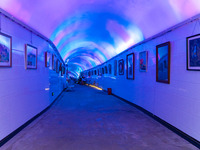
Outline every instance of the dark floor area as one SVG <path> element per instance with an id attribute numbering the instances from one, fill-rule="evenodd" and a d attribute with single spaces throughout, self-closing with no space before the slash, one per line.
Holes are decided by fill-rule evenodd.
<path id="1" fill-rule="evenodd" d="M 3 150 L 196 150 L 198 149 L 168 129 L 137 109 L 114 97 L 106 94 L 107 93 L 85 86 L 81 86 L 77 85 L 72 91 L 64 92 L 55 104 L 45 113 L 37 119 L 13 138 L 2 147 L 0 149 Z"/>

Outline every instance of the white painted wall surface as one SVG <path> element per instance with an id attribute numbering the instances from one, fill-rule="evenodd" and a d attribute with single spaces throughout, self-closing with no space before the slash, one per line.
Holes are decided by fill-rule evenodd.
<path id="1" fill-rule="evenodd" d="M 114 94 L 123 98 L 140 106 L 162 119 L 179 129 L 187 134 L 200 141 L 200 71 L 188 71 L 186 68 L 186 37 L 191 36 L 196 34 L 200 34 L 200 24 L 195 22 L 190 23 L 182 27 L 172 31 L 158 38 L 154 39 L 127 51 L 110 60 L 104 64 L 93 69 L 97 69 L 106 65 L 112 64 L 112 75 L 107 74 L 102 76 L 93 76 L 87 79 L 86 81 L 97 82 L 99 86 L 104 89 L 111 88 Z M 170 84 L 167 84 L 156 82 L 156 45 L 158 45 L 166 42 L 170 40 L 171 46 L 171 77 Z M 135 80 L 126 80 L 126 70 L 124 75 L 120 75 L 114 76 L 114 60 L 124 59 L 126 65 L 126 55 L 135 52 Z M 149 54 L 148 59 L 148 72 L 139 72 L 139 52 L 143 51 L 148 51 Z"/>
<path id="2" fill-rule="evenodd" d="M 31 32 L 1 15 L 1 32 L 6 34 L 12 36 L 12 59 L 13 63 L 11 68 L 0 68 L 0 140 L 1 140 L 26 122 L 37 114 L 43 110 L 53 102 L 57 96 L 61 93 L 66 85 L 65 76 L 61 77 L 61 75 L 57 73 L 50 68 L 45 68 L 44 55 L 45 51 L 52 53 L 54 53 L 54 51 L 49 45 L 46 41 L 35 35 L 30 33 Z M 38 65 L 36 70 L 25 70 L 25 58 L 24 54 L 25 48 L 25 44 L 30 44 L 38 48 Z M 52 96 L 52 92 L 54 92 L 54 96 Z"/>

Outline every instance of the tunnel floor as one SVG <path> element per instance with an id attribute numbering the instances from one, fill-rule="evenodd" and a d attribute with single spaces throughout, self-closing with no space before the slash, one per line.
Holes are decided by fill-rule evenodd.
<path id="1" fill-rule="evenodd" d="M 5 150 L 195 150 L 198 149 L 177 135 L 142 112 L 126 103 L 113 96 L 108 95 L 104 92 L 85 86 L 76 85 L 73 91 L 63 92 L 57 102 L 45 113 L 24 129 L 2 147 L 0 149 Z"/>

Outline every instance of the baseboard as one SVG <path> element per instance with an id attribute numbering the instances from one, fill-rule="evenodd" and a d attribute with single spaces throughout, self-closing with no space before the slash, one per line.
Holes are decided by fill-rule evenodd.
<path id="1" fill-rule="evenodd" d="M 155 120 L 157 121 L 172 131 L 186 140 L 195 146 L 200 149 L 200 141 L 197 140 L 185 133 L 172 125 L 168 123 L 162 119 L 155 115 L 143 108 L 123 98 L 112 93 L 112 95 L 125 102 L 133 106 L 146 114 L 151 117 Z M 108 91 L 104 90 L 102 91 L 106 91 L 106 92 Z"/>
<path id="2" fill-rule="evenodd" d="M 0 141 L 0 147 L 2 146 L 11 139 L 17 134 L 31 123 L 40 116 L 44 113 L 50 108 L 51 108 L 51 107 L 59 98 L 64 91 L 65 89 L 56 97 L 56 98 L 53 102 L 42 111 L 29 120 L 21 126 L 15 130 L 7 136 Z"/>

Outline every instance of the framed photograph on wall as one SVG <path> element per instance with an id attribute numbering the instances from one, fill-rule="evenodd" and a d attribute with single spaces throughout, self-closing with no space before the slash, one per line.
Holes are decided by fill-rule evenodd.
<path id="1" fill-rule="evenodd" d="M 115 60 L 114 63 L 114 75 L 117 76 L 117 60 Z"/>
<path id="2" fill-rule="evenodd" d="M 148 52 L 146 51 L 142 51 L 144 52 L 140 52 L 139 55 L 139 70 L 142 72 L 147 72 L 148 62 Z"/>
<path id="3" fill-rule="evenodd" d="M 62 64 L 59 60 L 59 72 L 63 73 L 62 72 Z"/>
<path id="4" fill-rule="evenodd" d="M 27 44 L 25 46 L 25 68 L 28 69 L 37 69 L 37 48 L 31 45 Z"/>
<path id="5" fill-rule="evenodd" d="M 45 52 L 45 67 L 50 67 L 50 63 L 51 55 L 49 52 Z"/>
<path id="6" fill-rule="evenodd" d="M 62 77 L 65 73 L 65 68 L 66 67 L 62 66 L 61 75 Z"/>
<path id="7" fill-rule="evenodd" d="M 56 65 L 57 59 L 55 55 L 53 53 L 52 58 L 52 68 L 55 72 L 56 68 Z"/>
<path id="8" fill-rule="evenodd" d="M 102 68 L 102 76 L 104 73 L 104 68 Z"/>
<path id="9" fill-rule="evenodd" d="M 156 81 L 159 82 L 165 83 L 169 84 L 170 82 L 170 42 L 167 42 L 156 46 Z"/>
<path id="10" fill-rule="evenodd" d="M 109 75 L 110 74 L 112 74 L 112 67 L 110 63 L 108 66 Z"/>
<path id="11" fill-rule="evenodd" d="M 58 59 L 56 61 L 56 73 L 59 73 L 60 65 L 60 63 Z"/>
<path id="12" fill-rule="evenodd" d="M 103 67 L 105 68 L 105 74 L 109 73 L 108 72 L 107 66 Z"/>
<path id="13" fill-rule="evenodd" d="M 132 54 L 128 54 L 126 57 L 126 66 L 127 70 L 126 71 L 127 75 L 127 79 L 134 79 L 134 67 L 135 69 L 134 64 L 135 60 L 134 55 L 134 53 L 130 53 Z"/>
<path id="14" fill-rule="evenodd" d="M 63 66 L 62 69 L 63 76 L 64 75 L 66 71 L 65 66 Z"/>
<path id="15" fill-rule="evenodd" d="M 124 60 L 122 59 L 118 61 L 118 69 L 119 67 L 118 71 L 119 69 L 119 75 L 124 75 Z"/>
<path id="16" fill-rule="evenodd" d="M 200 71 L 200 34 L 196 35 L 188 37 L 187 38 L 187 70 L 196 71 Z"/>
<path id="17" fill-rule="evenodd" d="M 12 65 L 12 37 L 2 33 L 0 33 L 0 67 L 11 67 Z"/>

